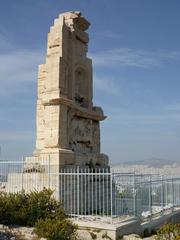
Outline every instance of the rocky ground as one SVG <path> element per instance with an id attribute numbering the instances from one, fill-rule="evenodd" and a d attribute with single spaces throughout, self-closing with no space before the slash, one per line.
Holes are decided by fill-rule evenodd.
<path id="1" fill-rule="evenodd" d="M 9 227 L 2 225 L 0 225 L 0 240 L 34 240 L 36 239 L 36 235 L 33 232 L 33 228 L 25 227 L 20 227 L 12 226 L 14 227 Z"/>
<path id="2" fill-rule="evenodd" d="M 33 228 L 27 227 L 21 227 L 15 226 L 9 227 L 2 225 L 0 225 L 0 240 L 46 240 L 42 238 L 40 239 L 36 238 L 38 237 L 33 233 Z M 97 231 L 93 231 L 81 230 L 82 231 L 78 231 L 78 240 L 94 240 L 92 239 L 101 240 L 111 240 L 111 238 L 106 234 L 102 234 L 102 233 Z M 122 237 L 122 240 L 138 240 L 142 239 L 139 235 L 133 234 Z M 151 240 L 155 239 L 152 237 L 148 237 L 150 238 L 142 238 L 145 240 Z"/>
<path id="3" fill-rule="evenodd" d="M 94 239 L 99 240 L 111 240 L 111 239 L 108 235 L 100 233 L 100 232 L 89 231 L 83 230 L 82 232 L 82 230 L 78 232 L 78 239 L 81 240 L 90 240 Z M 141 240 L 139 239 L 148 240 L 154 240 L 154 239 L 153 235 L 152 237 L 142 238 L 138 235 L 134 234 L 129 234 L 131 235 L 127 235 L 120 239 L 123 240 Z"/>

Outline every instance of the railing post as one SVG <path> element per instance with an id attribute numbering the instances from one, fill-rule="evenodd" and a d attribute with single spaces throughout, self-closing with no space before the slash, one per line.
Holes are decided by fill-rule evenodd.
<path id="1" fill-rule="evenodd" d="M 166 178 L 165 183 L 165 205 L 167 208 L 168 202 L 168 181 Z"/>
<path id="2" fill-rule="evenodd" d="M 77 208 L 78 218 L 79 220 L 80 208 L 79 203 L 80 205 L 79 198 L 80 193 L 79 188 L 79 179 L 80 181 L 79 176 L 79 165 L 77 168 Z"/>
<path id="3" fill-rule="evenodd" d="M 48 155 L 48 187 L 50 190 L 50 155 Z"/>
<path id="4" fill-rule="evenodd" d="M 175 203 L 174 198 L 174 181 L 173 176 L 171 180 L 172 189 L 171 194 L 172 192 L 172 211 L 174 211 L 174 201 Z"/>
<path id="5" fill-rule="evenodd" d="M 162 213 L 163 215 L 164 209 L 164 189 L 163 176 L 161 176 L 161 201 Z"/>
<path id="6" fill-rule="evenodd" d="M 22 175 L 21 179 L 22 185 L 22 192 L 23 190 L 23 183 L 24 177 L 23 179 L 24 166 L 24 155 L 22 158 Z"/>
<path id="7" fill-rule="evenodd" d="M 152 215 L 152 188 L 151 175 L 149 177 L 149 206 L 150 218 Z"/>
<path id="8" fill-rule="evenodd" d="M 133 179 L 133 208 L 134 216 L 136 216 L 136 181 L 135 174 L 134 172 Z"/>
<path id="9" fill-rule="evenodd" d="M 112 207 L 113 203 L 113 195 L 112 190 L 113 192 L 113 185 L 112 187 L 113 181 L 112 176 L 113 172 L 112 174 L 112 168 L 110 171 L 110 190 L 111 198 L 110 202 L 111 206 L 111 225 L 113 222 L 113 205 Z"/>
<path id="10" fill-rule="evenodd" d="M 178 196 L 179 201 L 178 202 L 178 206 L 180 206 L 180 178 L 179 180 L 178 190 L 178 194 L 179 198 Z"/>

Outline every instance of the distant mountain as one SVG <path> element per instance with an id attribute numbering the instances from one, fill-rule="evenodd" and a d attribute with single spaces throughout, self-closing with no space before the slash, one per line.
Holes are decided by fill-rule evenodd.
<path id="1" fill-rule="evenodd" d="M 141 160 L 137 161 L 132 161 L 124 162 L 117 165 L 146 165 L 150 167 L 157 167 L 157 168 L 161 167 L 165 165 L 172 165 L 170 166 L 177 164 L 175 165 L 180 166 L 180 159 L 179 161 L 175 161 L 171 160 L 163 159 L 152 158 L 152 159 Z"/>

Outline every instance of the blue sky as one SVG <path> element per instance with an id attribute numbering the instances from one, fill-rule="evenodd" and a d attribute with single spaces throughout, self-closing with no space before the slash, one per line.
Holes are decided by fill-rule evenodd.
<path id="1" fill-rule="evenodd" d="M 0 136 L 1 158 L 17 159 L 24 155 L 30 155 L 35 147 L 35 114 L 37 66 L 44 61 L 48 31 L 54 20 L 62 11 L 79 10 L 92 24 L 89 30 L 90 39 L 89 50 L 89 56 L 93 58 L 94 72 L 94 104 L 102 106 L 108 118 L 101 124 L 102 152 L 109 154 L 111 163 L 116 163 L 124 161 L 132 161 L 153 158 L 160 158 L 174 160 L 180 160 L 180 30 L 180 0 L 157 0 L 76 0 L 31 0 L 27 1 L 19 0 L 2 0 L 0 10 Z"/>

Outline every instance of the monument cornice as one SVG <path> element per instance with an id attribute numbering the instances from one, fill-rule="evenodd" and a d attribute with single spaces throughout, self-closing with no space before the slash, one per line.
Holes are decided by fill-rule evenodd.
<path id="1" fill-rule="evenodd" d="M 57 105 L 64 105 L 69 107 L 73 109 L 75 113 L 75 115 L 81 117 L 98 121 L 102 121 L 102 120 L 106 119 L 106 115 L 105 117 L 102 112 L 88 109 L 81 107 L 74 103 L 73 100 L 67 99 L 68 98 L 59 97 L 61 98 L 57 98 L 48 100 L 43 100 L 42 103 L 44 106 Z"/>

